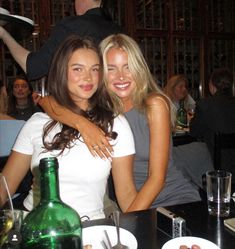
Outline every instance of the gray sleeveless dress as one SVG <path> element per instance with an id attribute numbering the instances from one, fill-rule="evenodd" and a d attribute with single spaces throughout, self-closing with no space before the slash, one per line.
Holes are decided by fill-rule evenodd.
<path id="1" fill-rule="evenodd" d="M 196 201 L 200 201 L 200 196 L 196 187 L 191 183 L 189 179 L 185 178 L 180 170 L 177 169 L 174 165 L 172 157 L 172 151 L 170 154 L 168 169 L 165 185 L 163 189 L 153 203 L 151 207 L 166 206 L 174 205 L 179 204 Z M 133 109 L 128 112 L 124 113 L 127 119 L 132 130 L 135 142 L 135 148 L 136 150 L 134 166 L 134 174 L 135 182 L 137 190 L 139 190 L 147 179 L 148 173 L 149 149 L 149 129 L 146 117 L 145 115 L 140 113 L 137 110 Z"/>

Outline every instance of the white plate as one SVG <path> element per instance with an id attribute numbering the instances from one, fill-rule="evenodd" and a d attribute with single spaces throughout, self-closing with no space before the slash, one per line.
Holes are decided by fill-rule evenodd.
<path id="1" fill-rule="evenodd" d="M 92 248 L 97 249 L 103 249 L 101 242 L 104 238 L 105 242 L 104 230 L 106 230 L 109 236 L 112 246 L 114 246 L 117 242 L 117 238 L 116 227 L 114 226 L 108 226 L 100 225 L 98 226 L 94 226 L 83 228 L 82 232 L 82 236 L 83 244 L 84 246 L 89 244 L 92 245 Z M 120 228 L 120 235 L 121 243 L 129 247 L 129 249 L 137 249 L 137 241 L 134 235 L 130 232 L 122 228 Z"/>
<path id="2" fill-rule="evenodd" d="M 208 240 L 202 238 L 196 237 L 187 236 L 183 237 L 178 237 L 171 240 L 170 240 L 163 245 L 162 249 L 179 249 L 181 245 L 185 245 L 189 248 L 191 248 L 192 245 L 196 245 L 200 246 L 201 249 L 220 249 L 217 245 Z"/>
<path id="3" fill-rule="evenodd" d="M 0 8 L 0 14 L 7 15 L 11 14 L 9 12 L 9 11 L 1 7 Z M 3 20 L 0 20 L 0 26 L 4 26 L 7 22 Z"/>
<path id="4" fill-rule="evenodd" d="M 32 25 L 34 25 L 34 21 L 26 17 L 18 15 L 11 15 L 11 16 L 19 19 L 23 21 L 27 22 Z"/>
<path id="5" fill-rule="evenodd" d="M 9 15 L 9 11 L 1 7 L 0 8 L 0 14 Z"/>

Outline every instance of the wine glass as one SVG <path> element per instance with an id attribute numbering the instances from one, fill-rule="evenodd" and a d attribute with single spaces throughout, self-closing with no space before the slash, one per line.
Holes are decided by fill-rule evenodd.
<path id="1" fill-rule="evenodd" d="M 194 116 L 195 112 L 195 105 L 189 105 L 187 109 L 187 113 L 188 125 L 189 125 L 191 120 Z"/>
<path id="2" fill-rule="evenodd" d="M 14 213 L 13 206 L 11 198 L 6 180 L 4 176 L 0 173 L 0 247 L 1 249 L 5 243 L 6 245 L 8 238 L 8 234 L 11 229 L 12 229 L 14 222 Z"/>
<path id="3" fill-rule="evenodd" d="M 188 114 L 191 120 L 194 116 L 195 110 L 195 105 L 189 105 L 187 111 Z"/>

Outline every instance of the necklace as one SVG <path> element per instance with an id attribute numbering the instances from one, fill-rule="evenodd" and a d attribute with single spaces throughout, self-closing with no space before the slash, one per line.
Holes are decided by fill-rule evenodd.
<path id="1" fill-rule="evenodd" d="M 29 107 L 29 105 L 27 104 L 25 105 L 16 105 L 16 108 L 19 109 L 25 109 Z"/>

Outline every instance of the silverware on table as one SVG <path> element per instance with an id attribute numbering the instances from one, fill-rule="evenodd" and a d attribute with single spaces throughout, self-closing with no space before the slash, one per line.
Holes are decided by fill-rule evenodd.
<path id="1" fill-rule="evenodd" d="M 105 230 L 104 229 L 104 233 L 106 241 L 107 242 L 106 245 L 108 248 L 108 249 L 112 249 L 112 245 L 107 231 Z"/>
<path id="2" fill-rule="evenodd" d="M 114 211 L 113 214 L 113 219 L 116 227 L 117 233 L 117 244 L 111 248 L 115 249 L 129 249 L 129 247 L 125 245 L 121 244 L 120 237 L 120 212 L 118 211 Z"/>
<path id="3" fill-rule="evenodd" d="M 109 248 L 108 247 L 103 239 L 101 242 L 101 244 L 103 248 L 104 249 L 111 249 Z"/>

